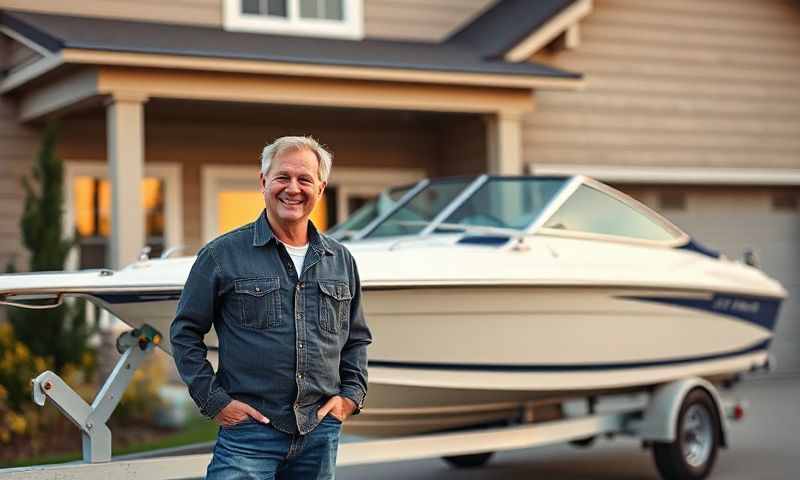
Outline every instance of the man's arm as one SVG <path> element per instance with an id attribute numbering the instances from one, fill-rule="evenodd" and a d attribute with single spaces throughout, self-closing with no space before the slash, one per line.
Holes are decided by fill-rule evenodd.
<path id="1" fill-rule="evenodd" d="M 176 316 L 171 326 L 170 335 L 173 355 L 179 374 L 188 387 L 190 395 L 200 409 L 202 414 L 213 419 L 232 400 L 218 384 L 212 367 L 206 358 L 207 348 L 203 340 L 204 336 L 209 332 L 212 326 L 217 307 L 220 269 L 214 258 L 212 247 L 206 246 L 200 251 L 187 279 L 178 304 Z"/>
<path id="2" fill-rule="evenodd" d="M 351 301 L 349 335 L 341 353 L 340 373 L 341 383 L 340 395 L 352 401 L 356 407 L 354 414 L 358 413 L 363 406 L 367 390 L 367 347 L 372 341 L 372 337 L 363 314 L 361 302 L 361 290 L 359 274 L 354 260 L 351 255 L 350 260 L 352 266 L 351 285 L 353 289 L 353 297 Z"/>

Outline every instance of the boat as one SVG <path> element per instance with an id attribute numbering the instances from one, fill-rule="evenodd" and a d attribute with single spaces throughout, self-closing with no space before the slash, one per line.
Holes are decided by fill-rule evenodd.
<path id="1" fill-rule="evenodd" d="M 370 348 L 369 393 L 365 410 L 347 422 L 347 432 L 372 438 L 443 431 L 517 421 L 522 416 L 556 415 L 562 399 L 647 389 L 687 377 L 699 377 L 720 385 L 736 380 L 742 373 L 768 367 L 769 347 L 786 289 L 759 269 L 755 261 L 732 260 L 706 247 L 653 210 L 612 187 L 585 176 L 480 176 L 427 180 L 394 189 L 332 232 L 349 247 L 359 266 L 365 312 L 375 340 Z M 68 296 L 83 297 L 106 309 L 131 327 L 151 326 L 166 334 L 194 257 L 144 259 L 118 271 L 105 270 L 6 275 L 0 277 L 0 303 L 40 309 L 59 304 Z M 213 331 L 205 339 L 211 348 L 217 345 Z M 159 346 L 169 354 L 170 346 L 166 337 Z"/>

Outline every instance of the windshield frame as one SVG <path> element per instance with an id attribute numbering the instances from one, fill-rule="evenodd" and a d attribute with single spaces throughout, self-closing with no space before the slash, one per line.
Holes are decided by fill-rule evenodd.
<path id="1" fill-rule="evenodd" d="M 418 232 L 405 235 L 401 235 L 397 237 L 424 237 L 434 235 L 436 231 L 450 215 L 470 199 L 482 187 L 491 180 L 513 179 L 518 180 L 532 180 L 553 179 L 564 180 L 564 184 L 555 196 L 550 199 L 540 215 L 524 230 L 519 230 L 519 234 L 529 235 L 536 231 L 542 223 L 542 217 L 549 217 L 574 191 L 581 182 L 579 178 L 567 176 L 550 175 L 542 176 L 531 175 L 511 176 L 482 174 L 464 186 L 462 190 L 422 229 Z M 452 181 L 462 177 L 450 177 L 439 180 L 423 180 L 398 201 L 395 206 L 376 219 L 355 236 L 352 240 L 369 240 L 372 233 L 388 218 L 411 201 L 415 196 L 426 188 L 442 181 Z"/>

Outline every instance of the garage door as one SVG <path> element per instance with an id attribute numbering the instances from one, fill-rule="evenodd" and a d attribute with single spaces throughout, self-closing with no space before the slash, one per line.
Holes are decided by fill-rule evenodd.
<path id="1" fill-rule="evenodd" d="M 789 297 L 783 304 L 771 350 L 777 361 L 776 372 L 789 373 L 800 373 L 800 214 L 798 210 L 799 190 L 788 190 L 757 188 L 685 188 L 669 187 L 628 189 L 621 185 L 620 190 L 627 191 L 667 217 L 702 244 L 719 251 L 731 258 L 741 258 L 742 252 L 749 247 L 754 248 L 766 273 L 780 281 L 789 292 Z"/>

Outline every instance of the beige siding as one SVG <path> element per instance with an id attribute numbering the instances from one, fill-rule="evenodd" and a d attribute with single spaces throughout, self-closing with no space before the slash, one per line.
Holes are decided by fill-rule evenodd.
<path id="1" fill-rule="evenodd" d="M 364 0 L 365 32 L 366 37 L 374 37 L 409 40 L 434 41 L 439 41 L 457 28 L 468 22 L 492 4 L 496 0 Z"/>
<path id="2" fill-rule="evenodd" d="M 5 8 L 26 11 L 72 15 L 100 17 L 171 23 L 222 26 L 222 0 L 97 0 L 75 1 L 53 0 L 0 0 L 0 9 Z"/>
<path id="3" fill-rule="evenodd" d="M 575 51 L 536 55 L 535 60 L 586 74 L 588 87 L 582 92 L 538 92 L 537 111 L 525 118 L 524 153 L 527 162 L 626 164 L 800 168 L 800 7 L 796 2 L 773 0 L 755 2 L 748 0 L 667 0 L 659 3 L 642 0 L 596 0 L 593 12 L 581 24 L 581 44 Z"/>
<path id="4" fill-rule="evenodd" d="M 39 135 L 36 130 L 18 125 L 15 120 L 16 114 L 14 105 L 6 99 L 0 97 L 0 203 L 3 207 L 0 211 L 0 271 L 5 271 L 6 265 L 10 262 L 16 263 L 17 268 L 26 268 L 27 257 L 22 250 L 19 224 L 24 206 L 24 193 L 21 184 L 22 177 L 30 175 L 34 159 L 37 153 L 39 142 Z"/>

